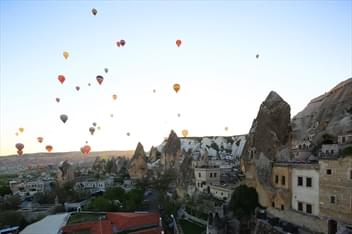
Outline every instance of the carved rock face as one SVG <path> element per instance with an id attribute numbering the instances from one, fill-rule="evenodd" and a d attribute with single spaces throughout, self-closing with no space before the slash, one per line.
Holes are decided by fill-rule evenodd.
<path id="1" fill-rule="evenodd" d="M 144 178 L 147 174 L 147 172 L 148 170 L 146 157 L 143 146 L 141 143 L 138 143 L 134 154 L 131 160 L 128 168 L 128 172 L 131 178 L 140 179 Z"/>

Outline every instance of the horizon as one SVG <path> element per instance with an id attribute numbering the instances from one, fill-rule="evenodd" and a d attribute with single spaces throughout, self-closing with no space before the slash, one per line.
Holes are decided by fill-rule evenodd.
<path id="1" fill-rule="evenodd" d="M 243 2 L 212 1 L 206 2 L 102 2 L 98 1 L 76 2 L 0 1 L 0 8 L 0 156 L 11 156 L 16 153 L 15 143 L 24 143 L 24 154 L 45 153 L 45 145 L 53 145 L 53 153 L 77 152 L 87 141 L 93 152 L 106 151 L 133 151 L 140 141 L 145 150 L 162 143 L 173 128 L 180 138 L 184 129 L 188 129 L 189 137 L 244 135 L 248 133 L 261 104 L 272 90 L 278 93 L 291 107 L 291 119 L 306 107 L 311 100 L 327 92 L 343 81 L 352 77 L 352 2 Z M 58 117 L 62 114 L 68 114 L 68 120 L 64 125 Z M 95 79 L 98 74 L 104 76 L 104 81 L 100 86 Z M 126 45 L 118 48 L 115 42 L 122 39 L 126 41 Z M 67 78 L 62 85 L 56 78 L 61 74 Z M 93 136 L 88 132 L 94 121 L 96 129 Z M 172 89 L 175 83 L 180 84 L 181 88 L 177 93 Z M 63 55 L 64 50 L 71 53 L 66 60 Z M 91 12 L 92 7 L 99 11 L 95 17 Z M 37 137 L 44 137 L 43 143 L 37 142 Z M 182 40 L 181 46 L 175 46 L 178 39 Z M 112 94 L 117 94 L 117 99 L 113 101 Z M 61 99 L 59 103 L 55 102 L 56 96 Z M 19 132 L 19 128 L 24 128 L 23 134 Z"/>

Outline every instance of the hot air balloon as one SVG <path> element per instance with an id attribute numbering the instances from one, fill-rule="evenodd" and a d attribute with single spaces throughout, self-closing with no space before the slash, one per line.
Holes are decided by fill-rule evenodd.
<path id="1" fill-rule="evenodd" d="M 125 134 L 128 136 L 130 136 L 130 133 L 128 132 Z"/>
<path id="2" fill-rule="evenodd" d="M 18 149 L 16 150 L 21 150 L 19 151 L 23 150 L 24 146 L 22 143 L 18 143 L 14 146 Z"/>
<path id="3" fill-rule="evenodd" d="M 180 89 L 180 85 L 176 83 L 176 84 L 173 85 L 173 89 L 174 89 L 177 94 Z"/>
<path id="4" fill-rule="evenodd" d="M 108 68 L 104 68 L 105 73 L 108 73 Z"/>
<path id="5" fill-rule="evenodd" d="M 103 76 L 99 75 L 96 77 L 96 79 L 99 84 L 100 86 L 101 84 L 102 83 L 104 79 Z"/>
<path id="6" fill-rule="evenodd" d="M 78 91 L 81 89 L 79 88 L 81 87 L 77 86 L 74 88 Z"/>
<path id="7" fill-rule="evenodd" d="M 40 143 L 44 142 L 43 141 L 43 137 L 37 137 L 37 141 Z"/>
<path id="8" fill-rule="evenodd" d="M 156 91 L 157 90 L 153 89 L 153 93 L 156 93 Z"/>
<path id="9" fill-rule="evenodd" d="M 53 150 L 53 146 L 49 145 L 48 145 L 45 147 L 48 152 L 51 152 Z"/>
<path id="10" fill-rule="evenodd" d="M 14 134 L 17 136 L 20 134 L 17 132 Z"/>
<path id="11" fill-rule="evenodd" d="M 22 127 L 20 127 L 19 130 L 22 134 L 24 132 L 24 128 Z"/>
<path id="12" fill-rule="evenodd" d="M 88 144 L 88 141 L 85 141 L 85 144 Z"/>
<path id="13" fill-rule="evenodd" d="M 97 12 L 97 11 L 94 7 L 91 11 L 94 16 L 96 16 Z"/>
<path id="14" fill-rule="evenodd" d="M 19 156 L 23 155 L 23 151 L 22 150 L 18 150 L 17 153 Z"/>
<path id="15" fill-rule="evenodd" d="M 227 130 L 228 132 L 228 127 L 227 126 L 224 128 L 226 132 Z"/>
<path id="16" fill-rule="evenodd" d="M 68 121 L 68 116 L 64 114 L 62 114 L 61 116 L 60 114 L 60 118 L 64 124 L 65 122 L 66 124 L 67 119 Z"/>
<path id="17" fill-rule="evenodd" d="M 188 131 L 189 130 L 186 129 L 182 130 L 182 133 L 183 137 L 187 137 L 188 135 Z"/>
<path id="18" fill-rule="evenodd" d="M 92 136 L 94 134 L 95 130 L 95 128 L 94 127 L 90 127 L 89 130 L 89 131 L 91 134 Z"/>
<path id="19" fill-rule="evenodd" d="M 110 114 L 110 117 L 113 118 L 115 116 L 112 114 Z"/>
<path id="20" fill-rule="evenodd" d="M 181 116 L 179 112 L 177 115 L 179 118 Z"/>
<path id="21" fill-rule="evenodd" d="M 259 58 L 259 54 L 256 54 L 256 58 L 258 59 Z"/>
<path id="22" fill-rule="evenodd" d="M 117 99 L 117 95 L 115 94 L 112 95 L 113 100 L 116 100 Z"/>
<path id="23" fill-rule="evenodd" d="M 91 148 L 89 145 L 84 145 L 84 146 L 80 148 L 80 149 L 83 154 L 87 154 L 86 155 L 90 152 Z"/>
<path id="24" fill-rule="evenodd" d="M 58 79 L 61 83 L 62 84 L 63 84 L 65 80 L 65 76 L 61 75 L 60 76 L 59 74 Z"/>
<path id="25" fill-rule="evenodd" d="M 116 43 L 117 47 L 120 47 L 121 46 L 120 41 L 117 41 Z"/>
<path id="26" fill-rule="evenodd" d="M 177 47 L 181 47 L 180 46 L 182 42 L 179 38 L 177 41 L 176 39 L 176 43 Z"/>
<path id="27" fill-rule="evenodd" d="M 68 59 L 69 55 L 69 52 L 65 51 L 63 53 L 64 58 L 67 59 Z"/>
<path id="28" fill-rule="evenodd" d="M 121 39 L 120 42 L 120 44 L 123 48 L 126 42 L 124 41 L 126 40 Z"/>
<path id="29" fill-rule="evenodd" d="M 97 124 L 98 123 L 94 122 L 92 124 L 95 128 Z"/>
<path id="30" fill-rule="evenodd" d="M 101 130 L 101 127 L 99 126 L 98 125 L 97 130 Z"/>
<path id="31" fill-rule="evenodd" d="M 88 83 L 88 86 L 91 86 L 91 83 Z"/>
<path id="32" fill-rule="evenodd" d="M 60 102 L 60 98 L 56 98 L 56 102 L 59 103 Z"/>

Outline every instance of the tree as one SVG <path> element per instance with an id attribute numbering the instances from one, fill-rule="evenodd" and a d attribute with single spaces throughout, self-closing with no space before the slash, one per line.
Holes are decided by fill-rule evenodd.
<path id="1" fill-rule="evenodd" d="M 234 214 L 237 218 L 241 218 L 245 216 L 249 216 L 254 213 L 254 209 L 258 206 L 258 195 L 255 189 L 253 188 L 249 188 L 248 186 L 244 185 L 239 185 L 241 186 L 237 187 L 232 196 L 230 204 L 234 212 Z"/>
<path id="2" fill-rule="evenodd" d="M 11 190 L 9 186 L 6 184 L 0 184 L 0 196 L 5 196 L 3 195 L 11 194 Z"/>
<path id="3" fill-rule="evenodd" d="M 22 229 L 28 224 L 21 213 L 16 211 L 6 211 L 4 212 L 0 212 L 0 227 L 3 226 L 7 225 L 20 226 L 20 229 Z"/>
<path id="4" fill-rule="evenodd" d="M 4 203 L 0 204 L 0 210 L 14 210 L 18 209 L 21 202 L 20 198 L 18 196 L 14 195 L 9 195 L 5 197 L 3 202 Z"/>
<path id="5" fill-rule="evenodd" d="M 113 202 L 101 196 L 99 197 L 97 197 L 89 203 L 88 208 L 88 210 L 95 211 L 102 211 L 106 212 L 113 211 L 117 211 L 118 209 L 114 204 Z"/>
<path id="6" fill-rule="evenodd" d="M 122 201 L 125 197 L 125 193 L 124 189 L 123 189 L 119 187 L 115 187 L 111 188 L 108 188 L 105 193 L 104 196 L 107 199 L 113 201 L 113 200 L 117 200 Z"/>

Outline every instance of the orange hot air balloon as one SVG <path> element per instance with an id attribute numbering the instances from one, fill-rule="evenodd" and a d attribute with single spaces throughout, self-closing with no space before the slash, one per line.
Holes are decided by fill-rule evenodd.
<path id="1" fill-rule="evenodd" d="M 53 146 L 49 145 L 48 145 L 45 147 L 48 152 L 51 152 L 53 150 Z"/>
<path id="2" fill-rule="evenodd" d="M 173 89 L 174 89 L 177 94 L 180 89 L 180 84 L 177 83 L 173 85 Z"/>
<path id="3" fill-rule="evenodd" d="M 177 47 L 181 47 L 179 46 L 183 43 L 182 42 L 179 38 L 177 41 L 176 39 L 176 43 Z"/>
<path id="4" fill-rule="evenodd" d="M 188 131 L 189 130 L 186 129 L 182 130 L 182 133 L 183 137 L 187 137 L 188 135 Z"/>
<path id="5" fill-rule="evenodd" d="M 37 137 L 37 141 L 40 143 L 44 142 L 43 141 L 43 137 Z"/>
<path id="6" fill-rule="evenodd" d="M 65 76 L 61 75 L 58 76 L 58 80 L 59 80 L 61 84 L 63 84 L 65 80 Z"/>
<path id="7" fill-rule="evenodd" d="M 103 76 L 99 75 L 96 77 L 96 79 L 99 84 L 100 85 L 101 85 L 104 79 Z"/>
<path id="8" fill-rule="evenodd" d="M 98 15 L 97 14 L 97 10 L 94 8 L 93 7 L 91 11 L 94 16 Z"/>
<path id="9" fill-rule="evenodd" d="M 120 44 L 123 48 L 126 43 L 125 40 L 121 39 L 120 42 Z"/>
<path id="10" fill-rule="evenodd" d="M 22 150 L 18 150 L 17 153 L 19 156 L 23 155 L 23 151 Z"/>
<path id="11" fill-rule="evenodd" d="M 56 98 L 56 102 L 59 103 L 60 102 L 60 98 Z"/>
<path id="12" fill-rule="evenodd" d="M 24 128 L 22 127 L 20 127 L 19 130 L 22 134 L 24 132 Z"/>
<path id="13" fill-rule="evenodd" d="M 24 146 L 22 143 L 17 143 L 15 146 L 17 149 L 18 150 L 20 151 L 23 150 Z"/>
<path id="14" fill-rule="evenodd" d="M 81 87 L 77 86 L 74 88 L 78 91 L 81 89 L 79 88 Z"/>
<path id="15" fill-rule="evenodd" d="M 112 95 L 113 100 L 116 100 L 117 99 L 117 95 L 115 94 Z"/>
<path id="16" fill-rule="evenodd" d="M 59 116 L 61 117 L 60 118 L 63 123 L 66 123 L 67 119 L 68 121 L 68 116 L 64 114 L 63 114 Z"/>
<path id="17" fill-rule="evenodd" d="M 63 53 L 64 58 L 67 59 L 68 59 L 69 55 L 69 52 L 65 51 Z"/>
<path id="18" fill-rule="evenodd" d="M 84 145 L 84 146 L 80 148 L 81 152 L 86 155 L 91 151 L 91 147 L 88 145 Z"/>
<path id="19" fill-rule="evenodd" d="M 89 131 L 91 134 L 92 136 L 94 134 L 95 130 L 95 128 L 94 127 L 90 127 L 89 130 Z"/>

